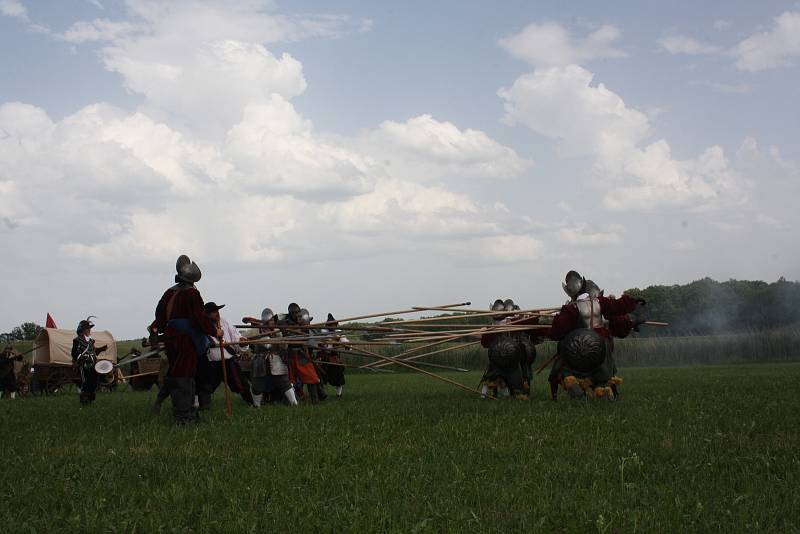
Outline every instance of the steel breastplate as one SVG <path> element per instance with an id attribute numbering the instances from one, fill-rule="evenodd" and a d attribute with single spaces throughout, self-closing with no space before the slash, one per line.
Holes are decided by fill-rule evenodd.
<path id="1" fill-rule="evenodd" d="M 606 325 L 605 324 L 599 299 L 595 298 L 591 298 L 583 300 L 577 301 L 574 304 L 578 312 L 579 318 L 579 326 L 582 328 L 591 328 L 591 329 L 603 327 Z"/>

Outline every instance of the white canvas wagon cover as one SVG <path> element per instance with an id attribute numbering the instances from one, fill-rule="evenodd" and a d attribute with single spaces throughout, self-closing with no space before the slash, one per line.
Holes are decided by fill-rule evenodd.
<path id="1" fill-rule="evenodd" d="M 42 330 L 37 337 L 34 343 L 35 348 L 32 361 L 33 364 L 72 364 L 71 352 L 73 339 L 76 335 L 74 330 L 56 329 L 47 328 Z M 116 343 L 111 333 L 107 331 L 93 331 L 92 335 L 97 347 L 108 345 L 108 349 L 99 356 L 117 363 L 117 348 Z"/>

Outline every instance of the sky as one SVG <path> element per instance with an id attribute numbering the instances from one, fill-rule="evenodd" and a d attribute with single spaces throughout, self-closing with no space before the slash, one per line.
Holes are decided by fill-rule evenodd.
<path id="1" fill-rule="evenodd" d="M 717 279 L 800 279 L 797 200 L 800 189 L 800 3 L 793 1 L 646 2 L 468 1 L 419 2 L 216 0 L 0 0 L 0 276 L 5 304 L 0 312 L 0 331 L 52 314 L 60 328 L 72 328 L 86 315 L 120 339 L 144 336 L 159 297 L 172 283 L 176 256 L 187 253 L 204 271 L 198 287 L 205 299 L 227 304 L 224 314 L 234 320 L 298 302 L 318 318 L 469 301 L 482 308 L 497 298 L 512 298 L 524 308 L 560 305 L 564 273 L 574 268 L 613 294 L 632 287 L 684 283 L 708 276 Z"/>

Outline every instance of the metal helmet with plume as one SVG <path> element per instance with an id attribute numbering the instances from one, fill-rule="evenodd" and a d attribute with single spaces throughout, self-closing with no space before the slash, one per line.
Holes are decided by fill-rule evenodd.
<path id="1" fill-rule="evenodd" d="M 584 291 L 589 294 L 590 298 L 597 298 L 603 296 L 604 292 L 593 280 L 587 279 L 585 283 Z"/>

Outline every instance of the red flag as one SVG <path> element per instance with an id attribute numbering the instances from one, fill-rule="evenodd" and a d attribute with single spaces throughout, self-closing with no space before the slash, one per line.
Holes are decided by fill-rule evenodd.
<path id="1" fill-rule="evenodd" d="M 49 328 L 56 329 L 57 327 L 52 316 L 48 313 L 47 312 L 46 324 L 46 328 Z"/>

